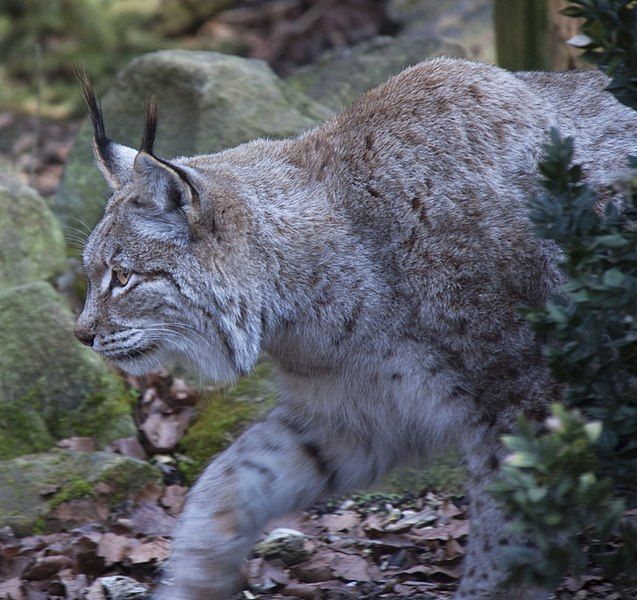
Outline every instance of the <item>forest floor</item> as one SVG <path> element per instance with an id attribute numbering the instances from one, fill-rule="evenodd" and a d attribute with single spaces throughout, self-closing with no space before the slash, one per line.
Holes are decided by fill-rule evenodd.
<path id="1" fill-rule="evenodd" d="M 263 530 L 245 569 L 245 589 L 235 597 L 239 600 L 296 598 L 336 600 L 390 598 L 437 599 L 452 598 L 460 577 L 470 525 L 466 497 L 435 488 L 406 493 L 373 492 L 331 499 L 304 512 L 278 519 Z M 149 484 L 131 499 L 109 508 L 109 497 L 117 491 L 102 482 L 81 497 L 62 502 L 55 509 L 49 521 L 65 524 L 55 533 L 16 537 L 9 528 L 0 529 L 0 599 L 25 600 L 65 599 L 116 600 L 148 597 L 148 590 L 160 579 L 162 565 L 169 555 L 172 536 L 188 490 L 181 475 L 167 455 L 148 453 L 148 436 L 154 435 L 148 417 L 151 404 L 173 407 L 164 411 L 163 431 L 172 424 L 181 430 L 182 413 L 174 407 L 191 404 L 199 393 L 184 382 L 161 373 L 141 380 L 129 380 L 140 392 L 134 415 L 139 426 L 142 445 L 133 438 L 116 448 L 120 453 L 151 462 L 163 472 L 163 484 Z M 582 577 L 566 577 L 555 596 L 560 599 L 618 600 L 622 598 L 592 565 Z M 58 443 L 63 448 L 80 451 L 95 449 L 91 438 L 71 438 Z M 43 493 L 56 494 L 55 485 Z"/>

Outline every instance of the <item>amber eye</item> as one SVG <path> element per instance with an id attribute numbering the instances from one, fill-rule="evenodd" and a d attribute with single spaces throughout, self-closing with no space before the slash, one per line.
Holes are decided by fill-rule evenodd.
<path id="1" fill-rule="evenodd" d="M 116 284 L 122 287 L 127 285 L 130 277 L 130 272 L 121 270 L 114 269 L 113 272 Z"/>

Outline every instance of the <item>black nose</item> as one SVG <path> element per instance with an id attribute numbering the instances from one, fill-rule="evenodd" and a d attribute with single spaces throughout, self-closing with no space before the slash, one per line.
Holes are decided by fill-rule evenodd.
<path id="1" fill-rule="evenodd" d="M 77 339 L 83 344 L 90 347 L 92 346 L 96 335 L 78 323 L 76 323 L 74 330 L 74 334 Z"/>

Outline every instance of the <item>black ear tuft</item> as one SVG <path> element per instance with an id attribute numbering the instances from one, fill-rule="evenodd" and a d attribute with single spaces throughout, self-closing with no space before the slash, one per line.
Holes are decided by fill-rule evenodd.
<path id="1" fill-rule="evenodd" d="M 93 126 L 94 134 L 94 140 L 98 150 L 104 160 L 107 158 L 107 149 L 111 142 L 106 136 L 103 115 L 97 100 L 95 93 L 85 66 L 79 64 L 75 70 L 76 76 L 80 83 L 85 103 Z"/>
<path id="2" fill-rule="evenodd" d="M 152 98 L 147 101 L 145 109 L 145 124 L 141 142 L 140 150 L 153 156 L 153 148 L 156 135 L 158 116 L 157 104 L 155 98 Z"/>
<path id="3" fill-rule="evenodd" d="M 94 130 L 93 147 L 98 166 L 112 189 L 117 190 L 133 177 L 133 163 L 136 151 L 123 145 L 115 143 L 108 138 L 105 133 L 103 114 L 85 67 L 77 65 L 76 70 L 76 75 L 81 85 L 84 98 Z"/>

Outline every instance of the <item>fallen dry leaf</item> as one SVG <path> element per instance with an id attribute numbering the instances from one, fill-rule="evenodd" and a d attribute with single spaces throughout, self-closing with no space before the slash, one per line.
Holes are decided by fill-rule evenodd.
<path id="1" fill-rule="evenodd" d="M 171 536 L 177 523 L 176 518 L 170 515 L 155 503 L 144 501 L 139 504 L 131 513 L 130 517 L 131 523 L 131 529 L 135 534 L 159 536 Z"/>
<path id="2" fill-rule="evenodd" d="M 462 514 L 462 511 L 455 506 L 449 499 L 443 501 L 442 505 L 439 510 L 439 511 L 442 516 L 450 519 L 454 517 Z"/>
<path id="3" fill-rule="evenodd" d="M 187 488 L 179 485 L 170 485 L 166 487 L 160 501 L 161 505 L 165 507 L 170 515 L 176 516 L 180 514 L 183 508 L 186 498 Z"/>
<path id="4" fill-rule="evenodd" d="M 321 596 L 321 588 L 319 584 L 296 582 L 291 582 L 279 592 L 283 596 L 290 596 L 304 600 L 318 600 Z"/>
<path id="5" fill-rule="evenodd" d="M 415 565 L 407 569 L 402 570 L 398 575 L 401 579 L 410 580 L 418 578 L 428 579 L 431 574 L 432 570 L 431 566 L 421 565 Z"/>
<path id="6" fill-rule="evenodd" d="M 24 595 L 21 588 L 21 581 L 19 577 L 15 577 L 3 582 L 0 582 L 0 600 L 6 600 L 10 599 L 13 600 L 24 600 Z"/>
<path id="7" fill-rule="evenodd" d="M 372 537 L 376 537 L 385 533 L 384 526 L 385 521 L 386 523 L 386 518 L 379 514 L 375 513 L 366 517 L 363 523 L 363 528 L 366 533 Z"/>
<path id="8" fill-rule="evenodd" d="M 440 575 L 453 579 L 459 579 L 462 575 L 462 565 L 453 566 L 433 565 L 431 568 L 431 576 Z"/>
<path id="9" fill-rule="evenodd" d="M 129 553 L 128 558 L 132 564 L 147 563 L 154 561 L 161 562 L 167 559 L 170 554 L 170 541 L 159 536 L 158 538 L 150 542 L 141 544 L 135 548 Z"/>
<path id="10" fill-rule="evenodd" d="M 159 453 L 164 452 L 168 452 L 174 449 L 187 430 L 195 414 L 193 408 L 189 407 L 181 409 L 170 409 L 162 400 L 154 400 L 148 416 L 140 426 L 140 430 L 144 435 L 153 452 Z"/>
<path id="11" fill-rule="evenodd" d="M 465 552 L 465 548 L 455 539 L 451 538 L 446 542 L 444 550 L 444 557 L 447 561 L 455 559 L 459 557 L 464 556 Z"/>
<path id="12" fill-rule="evenodd" d="M 131 544 L 131 538 L 111 533 L 105 533 L 99 540 L 96 552 L 97 556 L 104 558 L 105 566 L 110 566 L 123 560 Z"/>
<path id="13" fill-rule="evenodd" d="M 122 438 L 113 441 L 107 446 L 107 450 L 132 458 L 143 461 L 147 460 L 148 456 L 141 443 L 134 435 L 130 437 Z"/>
<path id="14" fill-rule="evenodd" d="M 366 559 L 360 556 L 337 553 L 334 554 L 332 561 L 332 572 L 334 576 L 349 581 L 369 581 L 371 578 L 368 567 L 368 563 Z"/>
<path id="15" fill-rule="evenodd" d="M 343 513 L 325 514 L 319 520 L 320 525 L 329 531 L 351 531 L 355 529 L 358 529 L 361 521 L 360 517 L 355 511 L 344 511 Z"/>
<path id="16" fill-rule="evenodd" d="M 310 559 L 292 568 L 290 572 L 300 581 L 306 583 L 315 583 L 327 581 L 332 578 L 332 563 L 334 552 L 324 549 L 320 549 Z"/>
<path id="17" fill-rule="evenodd" d="M 435 540 L 458 539 L 468 535 L 469 531 L 469 520 L 452 520 L 449 524 L 429 529 L 418 529 L 411 535 L 412 539 Z"/>
<path id="18" fill-rule="evenodd" d="M 61 555 L 54 555 L 52 556 L 46 556 L 37 558 L 33 564 L 26 568 L 22 576 L 25 580 L 33 580 L 37 581 L 46 579 L 57 573 L 62 569 L 69 567 L 74 563 L 69 557 Z"/>

